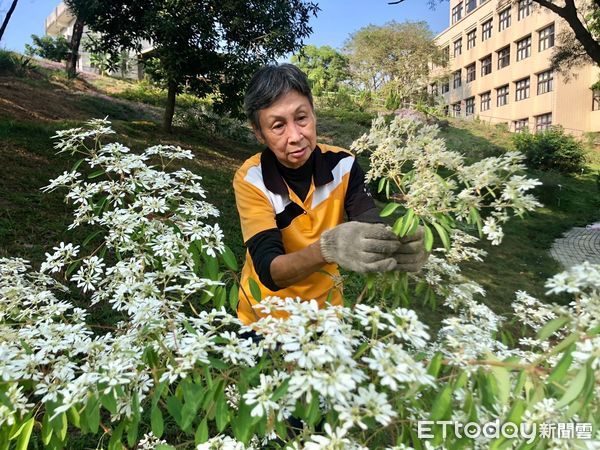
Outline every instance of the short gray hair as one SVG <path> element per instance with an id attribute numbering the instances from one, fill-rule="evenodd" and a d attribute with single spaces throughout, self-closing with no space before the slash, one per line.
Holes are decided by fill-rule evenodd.
<path id="1" fill-rule="evenodd" d="M 247 116 L 251 123 L 256 129 L 260 129 L 259 116 L 259 110 L 264 109 L 270 106 L 282 96 L 293 90 L 307 97 L 312 108 L 313 106 L 313 100 L 311 91 L 306 74 L 297 67 L 291 64 L 283 64 L 264 66 L 255 73 L 252 78 L 247 89 L 244 101 L 244 108 Z"/>

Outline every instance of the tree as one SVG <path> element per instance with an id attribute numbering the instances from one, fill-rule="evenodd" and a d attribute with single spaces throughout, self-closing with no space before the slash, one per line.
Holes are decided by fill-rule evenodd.
<path id="1" fill-rule="evenodd" d="M 318 95 L 325 91 L 337 91 L 342 83 L 350 79 L 349 62 L 347 57 L 330 46 L 325 46 L 317 47 L 313 45 L 307 45 L 297 54 L 292 56 L 291 61 L 304 71 L 307 75 L 311 83 L 314 95 Z"/>
<path id="2" fill-rule="evenodd" d="M 384 92 L 389 96 L 397 98 L 399 102 L 414 100 L 416 95 L 420 93 L 425 86 L 429 75 L 429 62 L 443 64 L 441 52 L 434 43 L 433 35 L 426 22 L 410 22 L 398 23 L 392 21 L 383 26 L 369 25 L 352 34 L 346 44 L 345 49 L 349 56 L 351 72 L 354 80 L 364 89 L 373 91 Z"/>
<path id="3" fill-rule="evenodd" d="M 576 61 L 583 54 L 587 55 L 595 64 L 600 66 L 600 0 L 591 0 L 587 1 L 583 0 L 579 5 L 576 5 L 576 0 L 564 0 L 564 6 L 560 6 L 551 0 L 531 0 L 541 7 L 547 8 L 565 20 L 571 29 L 576 40 L 580 45 L 572 45 L 572 43 L 558 48 L 554 55 L 559 57 L 553 57 L 553 64 L 556 68 L 560 68 L 561 61 L 567 63 Z M 436 3 L 448 0 L 428 0 L 429 4 L 433 7 Z M 404 2 L 404 0 L 396 0 L 388 2 L 390 4 L 398 4 Z"/>
<path id="4" fill-rule="evenodd" d="M 151 42 L 153 46 L 152 55 L 159 63 L 163 81 L 168 93 L 162 128 L 171 132 L 176 96 L 184 87 L 199 96 L 214 94 L 216 101 L 215 106 L 218 111 L 236 111 L 241 103 L 241 94 L 248 79 L 257 67 L 301 47 L 303 39 L 313 31 L 308 25 L 309 18 L 317 13 L 318 5 L 304 0 L 204 0 L 155 0 L 144 2 L 129 0 L 106 1 L 66 0 L 67 5 L 77 14 L 84 10 L 87 26 L 93 31 L 99 33 L 101 46 L 98 50 L 108 53 L 129 49 L 140 52 L 142 40 Z"/>
<path id="5" fill-rule="evenodd" d="M 33 45 L 25 44 L 25 51 L 28 56 L 37 55 L 43 58 L 58 62 L 66 60 L 70 50 L 69 43 L 64 36 L 56 36 L 58 37 L 46 36 L 40 37 L 34 34 L 31 35 Z"/>
<path id="6" fill-rule="evenodd" d="M 69 46 L 70 48 L 66 64 L 66 71 L 69 78 L 74 78 L 76 75 L 76 67 L 79 56 L 79 49 L 82 37 L 85 23 L 81 15 L 77 15 L 73 28 L 71 39 Z"/>
<path id="7" fill-rule="evenodd" d="M 15 9 L 18 2 L 18 0 L 13 0 L 13 1 L 6 15 L 0 28 L 0 40 L 2 39 L 3 35 L 12 15 Z"/>

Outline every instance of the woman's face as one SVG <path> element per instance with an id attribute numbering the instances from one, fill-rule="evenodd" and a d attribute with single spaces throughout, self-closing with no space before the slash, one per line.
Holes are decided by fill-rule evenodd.
<path id="1" fill-rule="evenodd" d="M 260 129 L 253 129 L 259 142 L 268 146 L 282 165 L 291 168 L 299 168 L 306 162 L 317 145 L 316 126 L 316 118 L 312 107 L 307 97 L 293 90 L 278 98 L 271 106 L 258 111 Z"/>

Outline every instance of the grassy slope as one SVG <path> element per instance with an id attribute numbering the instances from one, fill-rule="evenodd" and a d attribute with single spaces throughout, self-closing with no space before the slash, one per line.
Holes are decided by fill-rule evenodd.
<path id="1" fill-rule="evenodd" d="M 112 119 L 120 141 L 137 150 L 156 143 L 174 143 L 193 150 L 197 157 L 188 167 L 203 175 L 210 199 L 223 213 L 220 221 L 230 246 L 241 260 L 244 252 L 231 184 L 232 174 L 245 158 L 257 151 L 258 147 L 209 137 L 200 130 L 176 129 L 173 135 L 163 134 L 156 122 L 160 111 L 134 103 L 112 101 L 101 94 L 106 93 L 124 98 L 145 99 L 131 83 L 99 79 L 92 83 L 68 83 L 63 80 L 0 78 L 0 94 L 9 101 L 25 88 L 29 89 L 28 111 L 17 110 L 9 104 L 0 103 L 0 155 L 3 163 L 0 167 L 0 256 L 21 256 L 39 264 L 51 246 L 62 240 L 78 240 L 85 232 L 76 230 L 75 236 L 65 230 L 70 218 L 70 207 L 62 202 L 62 193 L 42 194 L 39 189 L 51 178 L 68 169 L 74 161 L 66 155 L 54 155 L 50 138 L 56 130 L 72 126 L 87 117 L 101 117 L 108 115 Z M 536 295 L 543 295 L 543 280 L 560 269 L 547 253 L 552 241 L 573 226 L 581 226 L 599 219 L 598 188 L 593 173 L 570 178 L 555 174 L 533 173 L 545 183 L 536 191 L 545 207 L 524 220 L 514 220 L 506 229 L 506 239 L 500 247 L 494 247 L 484 244 L 489 253 L 488 264 L 468 266 L 465 270 L 466 274 L 481 282 L 489 291 L 487 301 L 496 311 L 507 311 L 515 290 L 524 289 Z M 474 122 L 453 122 L 443 133 L 450 148 L 460 151 L 473 158 L 493 155 L 508 149 L 509 135 L 503 130 Z M 323 141 L 345 146 L 367 129 L 364 116 L 358 115 L 341 122 L 329 111 L 320 115 L 319 132 Z M 426 313 L 426 320 L 435 325 L 445 313 L 441 308 L 433 314 L 420 305 L 412 305 Z M 359 279 L 350 277 L 346 291 L 350 296 L 359 290 Z"/>

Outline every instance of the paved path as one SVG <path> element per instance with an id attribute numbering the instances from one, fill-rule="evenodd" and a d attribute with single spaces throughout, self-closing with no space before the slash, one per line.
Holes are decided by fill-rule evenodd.
<path id="1" fill-rule="evenodd" d="M 550 251 L 551 256 L 559 262 L 566 268 L 579 264 L 585 261 L 596 264 L 600 264 L 600 222 L 586 227 L 576 227 L 565 233 L 562 238 L 556 239 Z"/>

